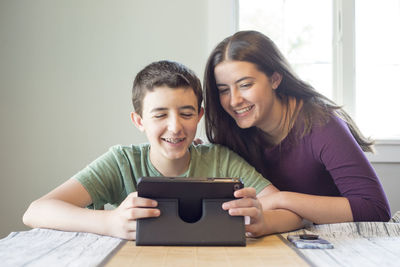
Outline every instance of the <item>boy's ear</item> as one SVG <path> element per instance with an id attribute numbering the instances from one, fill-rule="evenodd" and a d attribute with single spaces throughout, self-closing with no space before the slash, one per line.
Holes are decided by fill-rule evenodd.
<path id="1" fill-rule="evenodd" d="M 198 120 L 199 122 L 204 114 L 204 109 L 205 108 L 201 107 L 199 112 L 198 115 Z"/>
<path id="2" fill-rule="evenodd" d="M 134 112 L 131 112 L 131 119 L 134 124 L 139 130 L 143 132 L 144 130 L 143 122 L 141 117 L 138 113 Z"/>
<path id="3" fill-rule="evenodd" d="M 272 87 L 273 89 L 277 89 L 279 86 L 282 80 L 282 75 L 280 73 L 276 72 L 274 72 L 271 77 L 271 81 Z"/>

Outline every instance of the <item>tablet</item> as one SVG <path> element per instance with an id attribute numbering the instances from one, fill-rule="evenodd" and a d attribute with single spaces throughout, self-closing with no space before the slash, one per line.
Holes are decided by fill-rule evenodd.
<path id="1" fill-rule="evenodd" d="M 157 200 L 158 199 L 178 199 L 179 211 L 179 215 L 182 220 L 190 223 L 198 221 L 202 215 L 202 199 L 235 199 L 233 194 L 235 190 L 243 188 L 243 184 L 240 178 L 219 178 L 203 177 L 199 178 L 183 177 L 143 177 L 139 178 L 137 186 L 138 196 Z"/>

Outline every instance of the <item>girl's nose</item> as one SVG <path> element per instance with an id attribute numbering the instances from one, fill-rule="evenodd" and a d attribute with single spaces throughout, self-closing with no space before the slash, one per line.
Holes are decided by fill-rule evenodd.
<path id="1" fill-rule="evenodd" d="M 241 95 L 240 91 L 234 88 L 234 89 L 231 90 L 231 94 L 230 105 L 233 107 L 240 105 L 243 100 L 242 96 Z"/>

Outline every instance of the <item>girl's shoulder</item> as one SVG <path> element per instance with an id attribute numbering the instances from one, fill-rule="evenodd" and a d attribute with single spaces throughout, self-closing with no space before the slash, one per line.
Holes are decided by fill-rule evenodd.
<path id="1" fill-rule="evenodd" d="M 314 147 L 319 147 L 325 144 L 333 142 L 340 143 L 346 139 L 354 143 L 354 139 L 346 122 L 335 114 L 331 113 L 323 116 L 317 116 L 309 120 L 305 119 L 302 117 L 296 122 L 295 126 L 292 130 L 289 135 L 282 144 L 284 145 L 283 147 L 289 146 L 290 147 L 296 144 L 310 144 Z"/>
<path id="2" fill-rule="evenodd" d="M 361 150 L 356 140 L 352 134 L 346 122 L 341 118 L 335 115 L 332 115 L 327 122 L 321 125 L 314 125 L 308 137 L 309 141 L 312 145 L 313 149 L 318 151 L 327 150 L 327 149 L 338 152 L 339 151 L 346 151 Z"/>
<path id="3" fill-rule="evenodd" d="M 331 135 L 335 135 L 339 133 L 346 133 L 351 135 L 349 128 L 346 122 L 341 118 L 333 114 L 331 114 L 323 121 L 317 121 L 312 125 L 311 132 L 315 135 L 326 135 L 330 136 Z"/>

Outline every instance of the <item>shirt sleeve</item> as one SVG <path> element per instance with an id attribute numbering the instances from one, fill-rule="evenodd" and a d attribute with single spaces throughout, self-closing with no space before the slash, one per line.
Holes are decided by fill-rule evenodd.
<path id="1" fill-rule="evenodd" d="M 341 119 L 334 117 L 326 125 L 313 129 L 313 152 L 316 159 L 322 162 L 332 177 L 341 195 L 349 200 L 353 216 L 354 221 L 388 221 L 390 218 L 390 210 L 387 198 L 384 192 L 381 184 L 373 168 L 366 157 L 364 153 L 352 135 L 346 123 Z"/>
<path id="2" fill-rule="evenodd" d="M 112 147 L 108 152 L 99 157 L 75 175 L 72 177 L 83 185 L 90 195 L 92 199 L 92 204 L 88 208 L 98 209 L 102 208 L 106 204 L 118 204 L 120 201 L 120 197 L 123 190 L 123 185 L 121 171 Z"/>
<path id="3" fill-rule="evenodd" d="M 265 178 L 252 166 L 246 161 L 234 152 L 225 147 L 221 147 L 221 154 L 225 154 L 227 157 L 220 157 L 224 159 L 221 166 L 227 170 L 227 177 L 237 177 L 241 178 L 244 185 L 244 187 L 252 187 L 256 189 L 257 194 L 261 192 L 265 187 L 271 184 L 269 180 Z"/>

